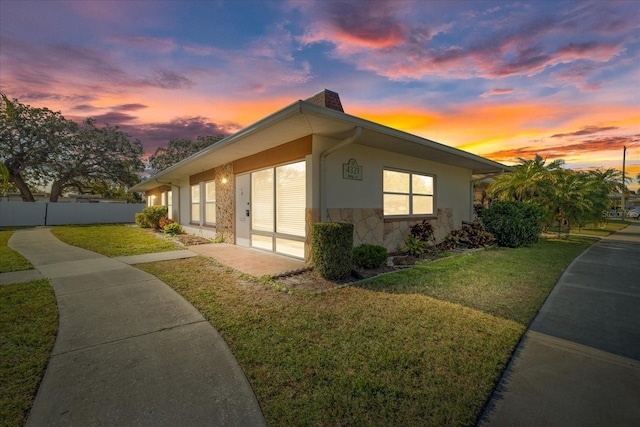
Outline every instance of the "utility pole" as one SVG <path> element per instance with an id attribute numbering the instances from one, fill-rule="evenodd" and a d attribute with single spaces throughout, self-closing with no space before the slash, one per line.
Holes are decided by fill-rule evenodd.
<path id="1" fill-rule="evenodd" d="M 625 181 L 625 171 L 626 151 L 627 147 L 623 145 L 623 155 L 622 176 L 622 191 L 621 195 L 622 209 L 622 221 L 626 220 L 625 219 L 626 212 L 625 211 L 625 186 L 626 188 Z"/>

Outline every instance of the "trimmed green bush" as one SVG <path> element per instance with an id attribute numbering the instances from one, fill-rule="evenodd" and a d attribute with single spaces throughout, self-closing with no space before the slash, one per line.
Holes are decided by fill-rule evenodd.
<path id="1" fill-rule="evenodd" d="M 179 223 L 175 222 L 173 222 L 164 226 L 163 230 L 166 233 L 173 236 L 174 235 L 181 234 L 185 233 L 182 227 Z"/>
<path id="2" fill-rule="evenodd" d="M 135 222 L 139 227 L 144 228 L 151 228 L 151 225 L 147 222 L 146 217 L 142 212 L 140 212 L 135 214 Z"/>
<path id="3" fill-rule="evenodd" d="M 385 263 L 387 259 L 387 249 L 384 247 L 379 245 L 363 244 L 353 249 L 352 253 L 354 265 L 361 268 L 370 269 L 374 269 L 379 267 Z"/>
<path id="4" fill-rule="evenodd" d="M 311 237 L 312 247 L 312 257 L 315 270 L 323 277 L 330 280 L 347 278 L 351 273 L 352 264 L 353 232 L 354 228 L 353 224 L 339 223 L 316 223 L 312 225 Z"/>
<path id="5" fill-rule="evenodd" d="M 487 231 L 493 234 L 498 245 L 513 248 L 535 243 L 539 240 L 539 237 L 542 230 L 545 216 L 544 209 L 537 205 L 515 201 L 502 201 L 494 203 L 482 213 L 482 221 Z"/>
<path id="6" fill-rule="evenodd" d="M 135 215 L 135 220 L 138 225 L 143 228 L 152 228 L 161 229 L 160 225 L 160 221 L 163 217 L 167 217 L 168 210 L 166 206 L 149 206 L 144 208 L 142 212 Z"/>

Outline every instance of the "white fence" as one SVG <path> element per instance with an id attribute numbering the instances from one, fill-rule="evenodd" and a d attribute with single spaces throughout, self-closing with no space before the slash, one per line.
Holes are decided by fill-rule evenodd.
<path id="1" fill-rule="evenodd" d="M 135 223 L 135 214 L 142 211 L 146 205 L 142 204 L 100 203 L 84 203 L 16 202 L 2 201 L 0 205 L 0 226 L 31 226 L 110 223 Z"/>

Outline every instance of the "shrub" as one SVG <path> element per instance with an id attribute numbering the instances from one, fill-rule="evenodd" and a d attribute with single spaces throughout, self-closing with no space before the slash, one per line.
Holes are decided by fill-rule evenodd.
<path id="1" fill-rule="evenodd" d="M 329 280 L 338 279 L 343 279 L 349 276 L 351 272 L 352 262 L 353 234 L 354 227 L 353 224 L 338 223 L 315 223 L 312 227 L 311 237 L 312 245 L 312 258 L 315 269 L 320 275 Z"/>
<path id="2" fill-rule="evenodd" d="M 421 222 L 414 225 L 410 228 L 410 234 L 405 242 L 405 247 L 402 252 L 409 255 L 419 257 L 424 253 L 427 248 L 433 244 L 435 239 L 433 226 L 426 219 Z"/>
<path id="3" fill-rule="evenodd" d="M 495 239 L 493 235 L 486 230 L 482 222 L 476 220 L 470 223 L 464 223 L 460 229 L 454 230 L 448 235 L 444 242 L 440 245 L 440 249 L 452 249 L 456 247 L 477 248 L 488 247 L 495 243 Z"/>
<path id="4" fill-rule="evenodd" d="M 495 236 L 496 240 L 499 245 L 513 248 L 537 242 L 543 227 L 544 216 L 544 210 L 539 206 L 528 203 L 513 201 L 501 201 L 493 204 L 483 212 L 481 219 L 487 230 Z"/>
<path id="5" fill-rule="evenodd" d="M 421 241 L 429 242 L 434 240 L 434 230 L 432 224 L 426 220 L 424 220 L 420 223 L 416 224 L 410 228 L 410 233 L 416 240 Z"/>
<path id="6" fill-rule="evenodd" d="M 140 212 L 135 214 L 135 222 L 139 227 L 144 228 L 152 228 L 153 226 L 148 222 L 147 217 L 144 213 Z"/>
<path id="7" fill-rule="evenodd" d="M 411 233 L 406 241 L 404 249 L 401 252 L 408 255 L 419 257 L 423 254 L 429 245 L 429 241 L 419 240 Z"/>
<path id="8" fill-rule="evenodd" d="M 168 211 L 166 206 L 148 206 L 143 209 L 141 213 L 136 214 L 136 224 L 143 228 L 150 228 L 163 229 L 160 225 L 160 221 L 163 217 L 167 217 L 167 213 Z"/>
<path id="9" fill-rule="evenodd" d="M 387 249 L 379 245 L 364 244 L 354 248 L 352 252 L 353 262 L 357 267 L 368 269 L 372 269 L 380 267 L 387 259 Z"/>
<path id="10" fill-rule="evenodd" d="M 181 234 L 185 233 L 182 227 L 179 223 L 175 222 L 172 222 L 166 225 L 165 225 L 163 229 L 165 233 L 166 233 L 173 236 L 174 235 Z"/>
<path id="11" fill-rule="evenodd" d="M 159 228 L 163 230 L 164 230 L 166 226 L 176 222 L 172 219 L 168 219 L 170 218 L 166 217 L 167 216 L 160 218 L 159 223 Z"/>

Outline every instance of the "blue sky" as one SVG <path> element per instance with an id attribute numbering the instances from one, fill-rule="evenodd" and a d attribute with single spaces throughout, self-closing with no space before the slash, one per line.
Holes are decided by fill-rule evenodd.
<path id="1" fill-rule="evenodd" d="M 4 0 L 0 2 L 0 90 L 20 102 L 62 111 L 66 118 L 82 119 L 90 116 L 118 126 L 143 142 L 148 153 L 172 139 L 233 132 L 299 99 L 304 99 L 325 88 L 339 92 L 346 112 L 506 163 L 540 154 L 549 159 L 563 158 L 575 168 L 622 167 L 622 147 L 627 145 L 627 170 L 635 176 L 640 170 L 640 1 L 531 1 L 527 2 L 441 1 L 145 1 L 28 1 Z"/>

